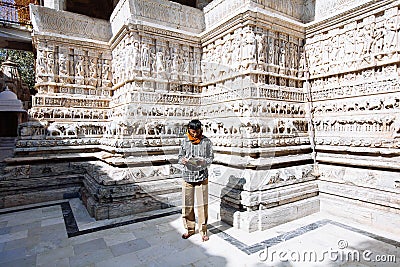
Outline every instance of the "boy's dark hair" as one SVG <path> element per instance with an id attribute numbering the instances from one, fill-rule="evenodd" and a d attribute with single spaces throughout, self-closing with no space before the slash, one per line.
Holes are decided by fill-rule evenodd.
<path id="1" fill-rule="evenodd" d="M 201 129 L 202 125 L 200 121 L 196 119 L 192 120 L 188 123 L 188 129 L 196 130 Z"/>

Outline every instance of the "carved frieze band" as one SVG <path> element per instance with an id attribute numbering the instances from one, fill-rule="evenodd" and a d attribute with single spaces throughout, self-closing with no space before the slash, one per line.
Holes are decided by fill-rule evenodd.
<path id="1" fill-rule="evenodd" d="M 128 33 L 119 44 L 112 50 L 113 60 L 113 83 L 117 85 L 128 80 L 154 79 L 163 80 L 165 83 L 173 81 L 177 82 L 196 83 L 200 82 L 201 76 L 200 68 L 201 52 L 200 48 L 183 43 L 157 37 L 133 31 Z"/>
<path id="2" fill-rule="evenodd" d="M 269 73 L 281 76 L 295 78 L 302 78 L 304 74 L 304 62 L 302 41 L 300 38 L 281 32 L 250 26 L 244 26 L 236 29 L 232 32 L 225 34 L 213 42 L 209 43 L 203 48 L 202 67 L 205 81 L 210 81 L 223 79 L 236 73 L 246 71 L 257 71 L 263 73 Z"/>
<path id="3" fill-rule="evenodd" d="M 400 70 L 396 65 L 388 65 L 386 66 L 379 67 L 363 70 L 363 71 L 347 73 L 313 80 L 311 82 L 312 97 L 314 101 L 330 99 L 368 95 L 372 95 L 380 93 L 400 92 L 400 82 L 397 77 Z"/>
<path id="4" fill-rule="evenodd" d="M 51 33 L 66 36 L 96 40 L 106 42 L 111 38 L 111 26 L 109 22 L 105 20 L 97 19 L 86 16 L 64 11 L 58 11 L 54 9 L 44 7 L 37 5 L 30 5 L 31 16 L 34 32 L 39 33 Z"/>
<path id="5" fill-rule="evenodd" d="M 178 4 L 171 1 L 161 0 L 125 0 L 119 2 L 114 11 L 110 19 L 114 35 L 118 32 L 124 24 L 126 25 L 130 23 L 130 21 L 137 20 L 154 23 L 161 26 L 162 28 L 166 28 L 174 30 L 182 30 L 194 33 L 200 33 L 204 28 L 204 16 L 201 10 Z"/>
<path id="6" fill-rule="evenodd" d="M 366 17 L 357 21 L 353 21 L 347 24 L 343 27 L 339 27 L 332 29 L 327 32 L 317 34 L 307 39 L 306 47 L 310 77 L 315 78 L 322 76 L 333 75 L 340 73 L 344 70 L 348 71 L 356 71 L 363 69 L 395 62 L 399 60 L 398 54 L 400 49 L 400 45 L 398 41 L 400 27 L 399 18 L 400 16 L 398 7 L 394 7 L 377 14 Z"/>
<path id="7" fill-rule="evenodd" d="M 271 9 L 287 15 L 296 20 L 304 22 L 309 22 L 314 16 L 314 3 L 310 0 L 275 1 L 263 0 L 224 0 L 218 0 L 212 2 L 204 8 L 206 28 L 209 28 L 231 16 L 247 10 L 256 10 L 256 8 Z"/>
<path id="8" fill-rule="evenodd" d="M 63 84 L 87 85 L 93 87 L 111 87 L 111 57 L 109 51 L 81 49 L 81 47 L 76 47 L 72 45 L 67 48 L 61 46 L 56 43 L 38 43 L 37 50 L 36 71 L 37 85 L 47 82 L 53 82 Z"/>

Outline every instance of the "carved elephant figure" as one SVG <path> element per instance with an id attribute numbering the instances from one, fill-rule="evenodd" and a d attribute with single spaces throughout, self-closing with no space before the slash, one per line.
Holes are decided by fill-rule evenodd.
<path id="1" fill-rule="evenodd" d="M 112 121 L 107 124 L 109 125 L 106 125 L 106 127 L 105 131 L 106 135 L 116 135 L 118 126 L 118 122 L 114 121 Z"/>
<path id="2" fill-rule="evenodd" d="M 392 125 L 393 133 L 393 137 L 396 138 L 400 138 L 400 118 L 397 116 L 394 120 Z"/>
<path id="3" fill-rule="evenodd" d="M 254 132 L 254 128 L 252 124 L 251 123 L 247 123 L 247 124 L 242 123 L 239 128 L 239 130 L 242 135 L 246 135 L 251 134 Z"/>
<path id="4" fill-rule="evenodd" d="M 387 109 L 394 108 L 396 104 L 396 100 L 393 98 L 388 98 L 384 100 L 383 103 L 385 109 Z"/>
<path id="5" fill-rule="evenodd" d="M 368 102 L 368 109 L 371 110 L 380 110 L 382 106 L 382 100 L 378 99 L 374 97 L 375 98 L 371 98 Z"/>
<path id="6" fill-rule="evenodd" d="M 275 119 L 269 119 L 271 120 L 263 121 L 260 124 L 260 132 L 263 133 L 270 133 L 270 134 L 278 132 L 277 131 L 276 129 L 277 123 Z"/>
<path id="7" fill-rule="evenodd" d="M 63 134 L 62 128 L 63 128 L 62 126 L 55 123 L 50 124 L 47 128 L 47 132 L 49 136 L 62 136 Z"/>
<path id="8" fill-rule="evenodd" d="M 75 136 L 75 138 L 78 134 L 79 126 L 75 124 L 71 124 L 73 125 L 68 125 L 65 129 L 65 134 L 68 136 Z"/>
<path id="9" fill-rule="evenodd" d="M 133 126 L 135 130 L 135 134 L 137 135 L 141 135 L 146 133 L 145 126 L 144 122 L 142 121 L 137 121 L 131 125 Z"/>
<path id="10" fill-rule="evenodd" d="M 163 127 L 164 123 L 163 123 L 159 121 L 150 121 L 145 123 L 145 131 L 146 135 L 156 135 L 156 136 L 160 135 L 161 131 Z"/>

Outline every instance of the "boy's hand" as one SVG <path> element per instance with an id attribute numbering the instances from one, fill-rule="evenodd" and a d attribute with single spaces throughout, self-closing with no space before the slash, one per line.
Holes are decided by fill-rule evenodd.
<path id="1" fill-rule="evenodd" d="M 205 166 L 206 164 L 206 163 L 205 159 L 199 159 L 198 162 L 200 166 Z"/>
<path id="2" fill-rule="evenodd" d="M 188 161 L 188 159 L 184 157 L 184 159 L 183 157 L 181 161 L 182 163 L 182 164 L 186 165 Z"/>

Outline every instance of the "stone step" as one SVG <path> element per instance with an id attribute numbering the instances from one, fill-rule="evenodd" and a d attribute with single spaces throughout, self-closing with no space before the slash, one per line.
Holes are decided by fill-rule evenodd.
<path id="1" fill-rule="evenodd" d="M 5 162 L 3 161 L 7 158 L 13 157 L 14 153 L 14 147 L 0 147 L 0 162 Z"/>
<path id="2" fill-rule="evenodd" d="M 15 147 L 16 139 L 15 137 L 0 137 L 0 148 L 3 147 L 8 147 L 6 148 L 10 147 L 14 148 Z"/>

